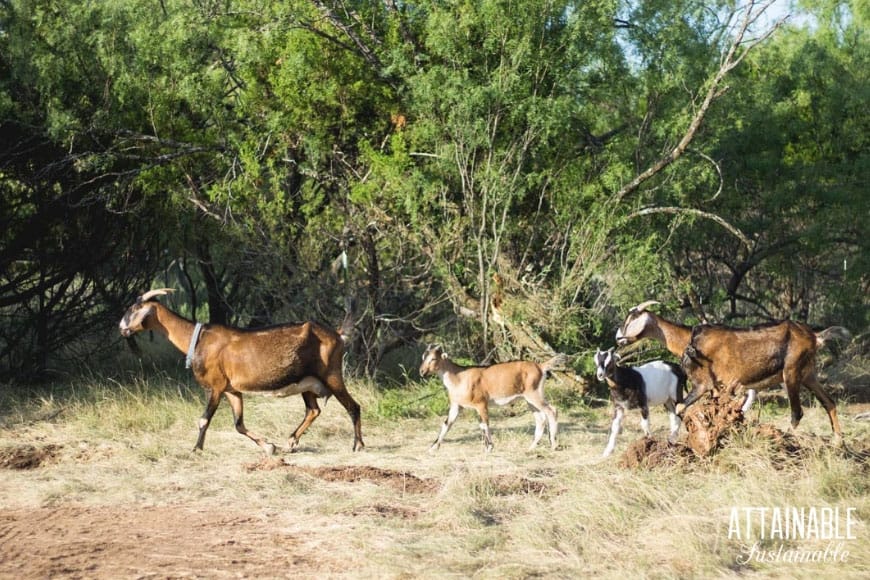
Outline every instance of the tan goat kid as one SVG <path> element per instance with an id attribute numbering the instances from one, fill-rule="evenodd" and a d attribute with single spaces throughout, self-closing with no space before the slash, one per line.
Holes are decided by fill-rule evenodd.
<path id="1" fill-rule="evenodd" d="M 313 322 L 277 325 L 258 329 L 243 330 L 216 324 L 197 324 L 176 314 L 155 300 L 159 296 L 168 294 L 174 290 L 167 288 L 147 291 L 128 309 L 119 325 L 121 334 L 127 337 L 144 330 L 153 330 L 163 334 L 179 351 L 186 352 L 196 380 L 209 392 L 206 408 L 199 422 L 199 433 L 194 450 L 202 450 L 206 431 L 223 395 L 232 407 L 236 430 L 250 438 L 268 454 L 273 454 L 275 446 L 248 430 L 244 425 L 242 393 L 261 394 L 282 397 L 300 393 L 306 406 L 306 415 L 289 439 L 290 450 L 297 446 L 301 436 L 321 412 L 316 398 L 335 396 L 348 412 L 354 424 L 354 452 L 364 447 L 361 432 L 360 407 L 346 390 L 342 373 L 343 340 L 338 332 Z"/>
<path id="2" fill-rule="evenodd" d="M 438 450 L 445 436 L 459 415 L 460 408 L 474 409 L 478 413 L 486 451 L 491 451 L 493 447 L 488 416 L 488 405 L 491 400 L 499 405 L 504 405 L 522 396 L 533 410 L 536 424 L 535 434 L 530 449 L 534 448 L 540 441 L 547 423 L 551 448 L 557 448 L 556 438 L 558 427 L 556 410 L 546 401 L 543 388 L 548 372 L 564 363 L 566 356 L 559 354 L 543 364 L 527 361 L 514 361 L 485 366 L 464 367 L 453 362 L 439 346 L 429 346 L 423 355 L 419 373 L 424 377 L 430 374 L 438 374 L 448 392 L 450 407 L 437 439 L 429 450 Z"/>

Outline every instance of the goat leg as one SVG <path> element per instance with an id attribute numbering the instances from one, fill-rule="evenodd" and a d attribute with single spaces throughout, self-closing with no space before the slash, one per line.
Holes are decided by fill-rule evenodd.
<path id="1" fill-rule="evenodd" d="M 288 442 L 290 451 L 293 451 L 297 446 L 302 435 L 321 412 L 316 400 L 316 396 L 310 392 L 301 393 L 306 407 L 306 412 L 302 421 L 292 434 Z"/>
<path id="2" fill-rule="evenodd" d="M 756 398 L 756 389 L 748 389 L 746 398 L 742 407 L 741 406 L 741 411 L 744 415 L 749 411 Z"/>
<path id="3" fill-rule="evenodd" d="M 352 397 L 346 389 L 342 378 L 333 376 L 327 378 L 325 382 L 332 393 L 345 409 L 351 418 L 354 430 L 354 441 L 353 450 L 354 452 L 362 450 L 365 446 L 362 438 L 361 429 L 361 411 L 360 406 Z"/>
<path id="4" fill-rule="evenodd" d="M 204 439 L 206 431 L 215 412 L 218 407 L 220 400 L 220 391 L 211 388 L 205 410 L 198 422 L 199 432 L 196 444 L 193 451 L 199 450 L 203 450 Z"/>
<path id="5" fill-rule="evenodd" d="M 704 394 L 708 391 L 709 387 L 701 382 L 695 382 L 692 391 L 687 395 L 682 403 L 676 405 L 676 412 L 679 417 L 682 417 L 686 409 Z"/>
<path id="6" fill-rule="evenodd" d="M 430 451 L 437 451 L 443 441 L 444 437 L 458 417 L 460 409 L 459 405 L 454 405 L 452 404 L 449 409 L 447 417 L 443 423 L 441 429 L 437 438 L 430 448 Z"/>
<path id="7" fill-rule="evenodd" d="M 615 447 L 617 436 L 621 430 L 621 426 L 624 415 L 624 409 L 620 406 L 615 407 L 610 436 L 607 447 L 605 449 L 602 456 L 607 457 L 611 455 Z"/>
<path id="8" fill-rule="evenodd" d="M 676 444 L 678 437 L 681 422 L 677 414 L 674 401 L 669 401 L 664 404 L 669 416 L 670 430 L 668 439 L 668 443 L 672 445 Z"/>
<path id="9" fill-rule="evenodd" d="M 487 453 L 491 452 L 494 447 L 488 422 L 488 410 L 487 405 L 483 402 L 477 409 L 480 418 L 480 422 L 479 426 L 482 432 L 484 441 L 485 448 Z"/>
<path id="10" fill-rule="evenodd" d="M 824 407 L 828 414 L 831 425 L 834 432 L 834 442 L 842 442 L 842 433 L 837 414 L 835 403 L 825 391 L 813 373 L 803 381 L 805 385 L 816 397 Z"/>
<path id="11" fill-rule="evenodd" d="M 533 441 L 529 447 L 529 450 L 533 450 L 538 444 L 543 435 L 547 419 L 544 413 L 533 408 L 533 413 L 535 421 L 535 432 Z"/>
<path id="12" fill-rule="evenodd" d="M 237 432 L 246 436 L 256 443 L 260 447 L 264 450 L 266 454 L 270 456 L 274 454 L 275 449 L 275 445 L 247 430 L 244 424 L 243 417 L 243 400 L 241 394 L 225 390 L 224 395 L 233 410 L 234 422 Z"/>
<path id="13" fill-rule="evenodd" d="M 557 441 L 558 425 L 557 410 L 548 404 L 546 404 L 543 411 L 548 421 L 548 429 L 551 449 L 556 450 L 558 446 Z"/>
<path id="14" fill-rule="evenodd" d="M 649 408 L 645 405 L 640 408 L 641 414 L 641 427 L 646 437 L 649 438 L 652 436 L 650 428 L 649 413 Z"/>

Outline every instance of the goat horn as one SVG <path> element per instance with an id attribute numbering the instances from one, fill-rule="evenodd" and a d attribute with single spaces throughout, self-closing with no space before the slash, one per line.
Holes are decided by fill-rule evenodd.
<path id="1" fill-rule="evenodd" d="M 632 308 L 631 311 L 638 312 L 643 312 L 648 307 L 654 305 L 660 304 L 660 302 L 653 300 L 649 300 L 638 305 Z"/>
<path id="2" fill-rule="evenodd" d="M 167 295 L 175 291 L 173 288 L 163 288 L 161 289 L 154 289 L 147 292 L 142 295 L 139 299 L 140 302 L 145 302 L 157 296 Z"/>

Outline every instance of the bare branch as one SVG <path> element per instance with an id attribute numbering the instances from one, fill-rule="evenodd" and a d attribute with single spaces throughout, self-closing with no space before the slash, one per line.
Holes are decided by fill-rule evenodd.
<path id="1" fill-rule="evenodd" d="M 698 151 L 693 151 L 698 155 L 709 162 L 715 169 L 719 178 L 719 186 L 715 194 L 711 197 L 705 201 L 710 202 L 716 200 L 723 190 L 724 184 L 724 180 L 721 169 L 720 165 L 713 159 L 709 156 L 702 152 Z"/>
<path id="2" fill-rule="evenodd" d="M 323 0 L 312 0 L 312 2 L 330 23 L 338 30 L 348 37 L 356 48 L 358 52 L 368 64 L 378 71 L 382 70 L 382 65 L 378 57 L 373 50 L 370 49 L 363 40 L 356 32 L 351 25 L 345 23 L 341 19 Z"/>
<path id="3" fill-rule="evenodd" d="M 660 213 L 675 215 L 686 214 L 704 218 L 714 221 L 738 238 L 745 247 L 750 251 L 752 247 L 752 242 L 741 230 L 729 223 L 720 216 L 712 213 L 692 208 L 670 207 L 650 207 L 634 212 L 628 216 L 628 219 Z"/>

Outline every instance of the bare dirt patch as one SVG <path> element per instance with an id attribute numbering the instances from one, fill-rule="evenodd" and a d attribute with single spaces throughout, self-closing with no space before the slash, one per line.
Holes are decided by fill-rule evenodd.
<path id="1" fill-rule="evenodd" d="M 306 543 L 307 538 L 285 531 L 280 513 L 232 514 L 222 507 L 203 509 L 176 506 L 162 507 L 109 507 L 66 506 L 54 508 L 0 510 L 0 578 L 201 578 L 286 577 L 301 574 L 333 574 L 342 571 L 341 565 L 326 552 Z"/>
<path id="2" fill-rule="evenodd" d="M 20 445 L 10 446 L 0 449 L 0 468 L 19 470 L 24 470 L 35 469 L 55 459 L 62 447 L 52 444 L 38 445 L 24 444 Z"/>
<path id="3" fill-rule="evenodd" d="M 439 483 L 433 480 L 420 478 L 406 471 L 398 471 L 369 466 L 344 466 L 308 467 L 292 465 L 279 458 L 263 458 L 259 462 L 245 465 L 245 469 L 249 471 L 268 471 L 278 469 L 292 470 L 302 472 L 325 481 L 336 482 L 349 482 L 370 481 L 377 484 L 387 486 L 404 493 L 433 493 L 438 489 Z"/>

